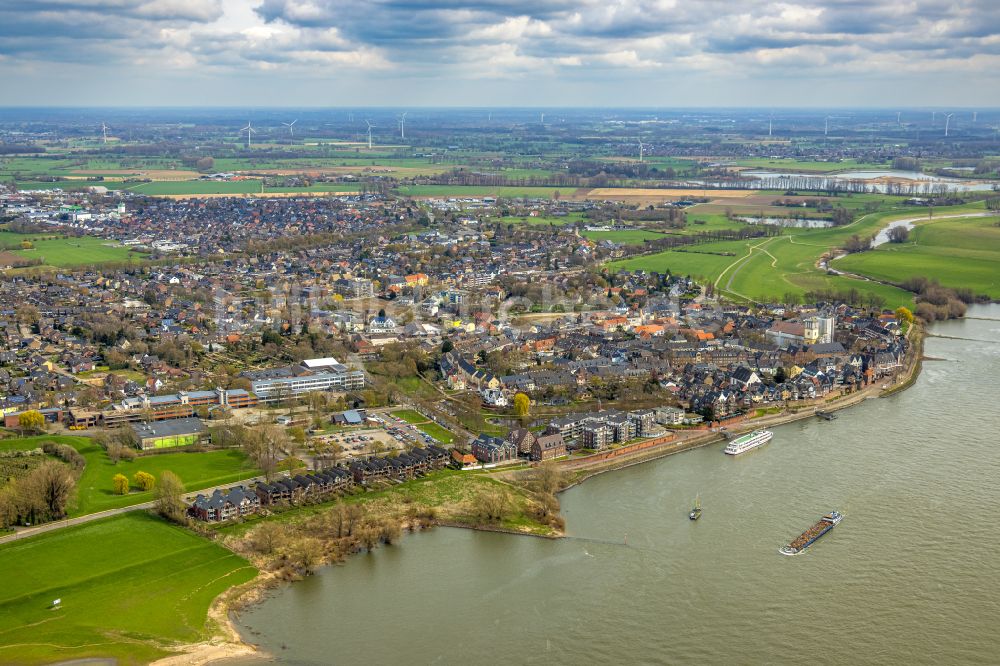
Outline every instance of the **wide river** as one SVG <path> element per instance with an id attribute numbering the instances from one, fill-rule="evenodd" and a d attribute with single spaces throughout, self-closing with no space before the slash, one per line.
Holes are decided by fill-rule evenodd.
<path id="1" fill-rule="evenodd" d="M 239 618 L 243 635 L 282 663 L 297 664 L 706 664 L 815 663 L 826 664 L 997 664 L 1000 652 L 1000 305 L 971 308 L 971 319 L 934 325 L 933 333 L 965 339 L 929 338 L 925 352 L 930 356 L 916 385 L 899 394 L 841 412 L 835 421 L 810 420 L 778 427 L 770 444 L 736 459 L 723 455 L 721 443 L 593 478 L 561 497 L 570 539 L 550 540 L 443 528 L 404 538 L 400 545 L 357 556 L 280 590 Z M 847 514 L 843 522 L 801 556 L 784 557 L 777 550 L 832 508 Z M 686 513 L 697 493 L 705 510 L 700 522 L 689 522 Z"/>

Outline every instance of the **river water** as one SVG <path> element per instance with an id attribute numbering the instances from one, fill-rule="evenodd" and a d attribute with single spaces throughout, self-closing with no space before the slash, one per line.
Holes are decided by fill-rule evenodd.
<path id="1" fill-rule="evenodd" d="M 994 664 L 1000 661 L 1000 425 L 1000 305 L 970 308 L 969 316 L 994 318 L 936 324 L 936 334 L 983 341 L 930 338 L 925 353 L 944 360 L 927 361 L 918 382 L 907 391 L 841 412 L 837 421 L 810 420 L 778 427 L 770 444 L 736 459 L 723 455 L 719 444 L 592 478 L 561 497 L 570 538 L 557 541 L 444 528 L 404 538 L 401 544 L 364 555 L 281 589 L 239 619 L 244 636 L 288 664 L 370 663 L 375 664 L 751 664 L 802 661 L 823 664 Z M 777 550 L 832 508 L 847 513 L 843 523 L 799 557 L 783 557 Z M 689 522 L 686 511 L 698 493 L 705 511 L 700 522 Z"/>

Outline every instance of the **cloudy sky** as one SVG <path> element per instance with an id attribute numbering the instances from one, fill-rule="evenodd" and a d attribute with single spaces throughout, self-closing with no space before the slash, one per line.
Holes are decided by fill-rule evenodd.
<path id="1" fill-rule="evenodd" d="M 1000 0 L 686 0 L 112 0 L 0 0 L 0 105 L 54 105 L 460 106 L 1000 106 Z"/>

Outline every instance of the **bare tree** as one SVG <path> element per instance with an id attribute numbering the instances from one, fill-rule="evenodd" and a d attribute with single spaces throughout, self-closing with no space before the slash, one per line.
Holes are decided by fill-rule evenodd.
<path id="1" fill-rule="evenodd" d="M 268 481 L 272 479 L 277 469 L 284 448 L 287 443 L 287 438 L 284 431 L 273 426 L 264 426 L 256 428 L 248 429 L 243 446 L 246 453 L 254 463 L 263 473 Z"/>

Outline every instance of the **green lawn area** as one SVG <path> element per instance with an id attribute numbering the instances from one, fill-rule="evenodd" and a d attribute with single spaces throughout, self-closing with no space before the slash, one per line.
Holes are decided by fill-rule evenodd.
<path id="1" fill-rule="evenodd" d="M 113 464 L 102 448 L 89 438 L 68 436 L 43 435 L 29 438 L 0 440 L 0 450 L 13 448 L 26 449 L 36 448 L 46 441 L 72 445 L 86 458 L 87 464 L 78 482 L 78 500 L 76 508 L 69 513 L 72 517 L 152 501 L 153 491 L 140 492 L 136 491 L 126 495 L 115 495 L 112 491 L 112 479 L 118 472 L 132 478 L 137 471 L 144 471 L 157 477 L 164 471 L 172 471 L 180 477 L 188 492 L 247 479 L 258 474 L 241 450 L 231 449 L 202 452 L 181 452 L 142 456 L 132 461 Z"/>
<path id="2" fill-rule="evenodd" d="M 415 410 L 406 409 L 391 412 L 391 415 L 401 419 L 414 426 L 440 443 L 445 444 L 449 444 L 453 443 L 455 438 L 453 433 L 440 425 L 430 420 L 420 413 Z"/>
<path id="3" fill-rule="evenodd" d="M 834 265 L 837 269 L 868 276 L 884 281 L 898 283 L 912 277 L 920 276 L 938 280 L 944 286 L 956 288 L 969 288 L 977 295 L 982 294 L 994 299 L 1000 298 L 1000 216 L 992 217 L 975 217 L 933 220 L 919 223 L 911 233 L 910 242 L 903 244 L 886 243 L 871 251 L 853 254 L 836 261 Z M 935 215 L 944 214 L 936 210 Z"/>
<path id="4" fill-rule="evenodd" d="M 450 444 L 454 442 L 455 437 L 450 431 L 436 423 L 432 422 L 426 422 L 428 423 L 416 424 L 417 428 L 434 439 L 438 442 L 444 444 Z"/>
<path id="5" fill-rule="evenodd" d="M 0 570 L 6 572 L 0 591 L 0 664 L 40 664 L 92 657 L 116 658 L 121 663 L 146 663 L 169 653 L 171 644 L 196 642 L 208 638 L 207 611 L 213 599 L 230 587 L 252 580 L 257 572 L 247 561 L 205 539 L 140 511 L 52 532 L 0 546 Z M 62 599 L 59 610 L 49 610 L 53 599 Z"/>
<path id="6" fill-rule="evenodd" d="M 403 420 L 411 424 L 423 423 L 429 420 L 427 417 L 415 410 L 409 409 L 404 409 L 391 412 L 391 415 L 395 417 Z"/>
<path id="7" fill-rule="evenodd" d="M 615 243 L 624 244 L 633 244 L 638 245 L 643 243 L 647 240 L 651 240 L 662 238 L 664 234 L 638 229 L 633 230 L 609 231 L 586 231 L 580 232 L 583 236 L 597 241 L 604 240 L 608 240 Z"/>
<path id="8" fill-rule="evenodd" d="M 41 259 L 44 265 L 59 267 L 66 267 L 113 262 L 138 261 L 144 256 L 125 247 L 118 246 L 116 242 L 92 236 L 87 236 L 49 239 L 50 235 L 40 234 L 22 234 L 5 231 L 0 233 L 0 245 L 7 246 L 18 244 L 25 240 L 31 241 L 35 248 L 28 250 L 18 249 L 10 250 L 15 254 L 30 260 Z"/>
<path id="9" fill-rule="evenodd" d="M 747 251 L 745 241 L 721 241 L 690 246 L 683 249 L 671 250 L 614 262 L 608 266 L 614 270 L 622 269 L 631 271 L 640 270 L 663 272 L 668 270 L 675 274 L 690 275 L 694 277 L 714 280 L 722 270 Z"/>

